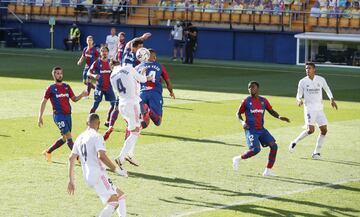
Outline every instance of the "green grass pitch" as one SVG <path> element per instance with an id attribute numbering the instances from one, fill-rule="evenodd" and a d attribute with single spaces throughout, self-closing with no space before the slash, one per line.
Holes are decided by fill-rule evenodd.
<path id="1" fill-rule="evenodd" d="M 323 161 L 310 160 L 318 132 L 299 143 L 293 155 L 288 153 L 287 146 L 303 129 L 303 109 L 296 106 L 295 99 L 297 83 L 305 74 L 303 67 L 287 65 L 206 60 L 197 60 L 195 65 L 184 65 L 161 57 L 159 61 L 166 65 L 175 88 L 176 100 L 170 98 L 164 88 L 164 113 L 162 126 L 157 127 L 152 124 L 141 135 L 135 150 L 136 156 L 142 166 L 136 168 L 126 164 L 130 176 L 126 179 L 109 172 L 114 183 L 126 192 L 128 216 L 160 217 L 165 216 L 199 216 L 203 217 L 262 216 L 360 216 L 360 70 L 318 68 L 318 73 L 326 78 L 338 103 L 339 110 L 332 110 L 329 101 L 325 100 L 325 111 L 329 121 L 328 134 L 322 153 Z M 64 81 L 70 84 L 78 94 L 84 87 L 81 81 L 82 67 L 75 66 L 80 54 L 60 51 L 0 49 L 0 216 L 16 217 L 20 216 L 79 217 L 97 216 L 103 206 L 97 196 L 84 182 L 80 167 L 76 166 L 76 188 L 74 197 L 67 194 L 67 158 L 70 150 L 65 145 L 53 153 L 53 164 L 48 164 L 40 153 L 59 137 L 59 132 L 52 120 L 50 101 L 47 106 L 42 129 L 37 127 L 38 108 L 45 89 L 52 81 L 50 73 L 52 67 L 58 65 L 64 68 Z M 266 96 L 275 110 L 291 119 L 291 123 L 285 123 L 265 114 L 265 126 L 277 140 L 279 149 L 274 171 L 279 176 L 272 178 L 265 178 L 261 176 L 267 162 L 268 148 L 264 148 L 256 157 L 241 162 L 238 172 L 232 171 L 231 158 L 247 149 L 243 132 L 235 114 L 241 100 L 248 94 L 246 86 L 249 80 L 259 80 L 261 94 Z M 73 104 L 73 136 L 75 137 L 85 129 L 85 120 L 92 103 L 92 99 L 85 99 Z M 124 122 L 119 117 L 114 132 L 107 143 L 108 155 L 112 158 L 117 156 L 122 146 L 124 134 Z M 103 121 L 109 105 L 103 101 L 98 111 Z M 102 126 L 100 132 L 107 130 Z"/>

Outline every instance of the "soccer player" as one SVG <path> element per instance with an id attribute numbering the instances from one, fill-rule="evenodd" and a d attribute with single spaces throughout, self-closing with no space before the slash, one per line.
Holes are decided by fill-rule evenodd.
<path id="1" fill-rule="evenodd" d="M 306 74 L 307 76 L 300 80 L 298 84 L 298 88 L 296 98 L 299 107 L 304 104 L 304 114 L 305 124 L 307 125 L 307 129 L 300 133 L 300 134 L 295 140 L 290 143 L 289 147 L 289 151 L 293 152 L 295 147 L 297 143 L 315 131 L 315 123 L 319 126 L 320 131 L 314 151 L 312 155 L 312 159 L 321 159 L 320 152 L 325 140 L 325 137 L 327 133 L 327 119 L 325 115 L 323 110 L 322 95 L 322 89 L 324 89 L 327 95 L 331 102 L 331 106 L 336 109 L 338 108 L 331 91 L 325 79 L 321 76 L 315 75 L 316 71 L 315 64 L 311 62 L 307 62 L 305 66 Z M 302 98 L 305 98 L 303 103 Z"/>
<path id="2" fill-rule="evenodd" d="M 143 47 L 143 45 L 144 41 L 148 39 L 151 35 L 151 33 L 145 33 L 140 37 L 138 37 L 133 39 L 126 44 L 124 53 L 123 57 L 122 62 L 121 61 L 122 66 L 131 65 L 134 67 L 139 64 L 136 57 L 136 53 L 139 48 Z"/>
<path id="3" fill-rule="evenodd" d="M 102 201 L 105 205 L 99 216 L 102 217 L 110 217 L 116 209 L 118 216 L 125 217 L 126 215 L 126 209 L 125 194 L 113 184 L 110 178 L 108 177 L 103 164 L 105 164 L 110 170 L 115 172 L 119 175 L 127 176 L 126 172 L 116 167 L 106 154 L 105 143 L 102 136 L 97 132 L 100 124 L 99 116 L 93 113 L 89 115 L 87 122 L 88 128 L 83 133 L 79 135 L 75 142 L 75 144 L 69 157 L 68 178 L 69 178 L 67 191 L 71 195 L 73 195 L 75 190 L 74 175 L 74 163 L 76 158 L 80 157 L 83 175 L 87 184 L 94 189 Z"/>
<path id="4" fill-rule="evenodd" d="M 56 140 L 54 144 L 47 149 L 43 151 L 45 158 L 48 162 L 51 162 L 51 153 L 55 150 L 60 147 L 66 142 L 71 151 L 73 147 L 73 142 L 71 133 L 72 127 L 71 110 L 71 106 L 69 102 L 70 98 L 74 102 L 78 101 L 83 97 L 88 95 L 87 90 L 83 91 L 79 96 L 75 96 L 71 88 L 68 84 L 62 82 L 63 80 L 63 71 L 61 67 L 54 67 L 52 71 L 52 75 L 55 83 L 49 86 L 46 90 L 40 106 L 38 121 L 38 125 L 40 128 L 43 124 L 43 114 L 46 107 L 47 102 L 50 98 L 53 110 L 53 119 L 60 131 L 62 136 Z"/>
<path id="5" fill-rule="evenodd" d="M 100 58 L 92 64 L 88 72 L 88 76 L 89 76 L 97 80 L 95 89 L 94 94 L 94 103 L 89 113 L 95 113 L 99 105 L 102 100 L 103 96 L 105 96 L 105 100 L 110 102 L 110 108 L 107 115 L 107 120 L 104 124 L 109 127 L 104 136 L 105 141 L 109 137 L 112 131 L 119 112 L 117 108 L 117 104 L 118 102 L 113 91 L 110 81 L 111 68 L 108 58 L 109 49 L 105 46 L 100 48 L 100 54 L 101 58 Z"/>
<path id="6" fill-rule="evenodd" d="M 119 39 L 117 35 L 116 34 L 116 30 L 115 28 L 111 28 L 111 34 L 106 37 L 106 45 L 109 49 L 109 56 L 108 56 L 110 60 L 116 60 L 117 58 L 117 46 Z"/>
<path id="7" fill-rule="evenodd" d="M 87 84 L 87 92 L 90 94 L 91 89 L 95 89 L 95 87 L 91 82 L 91 80 L 89 80 L 87 73 L 90 67 L 94 61 L 98 59 L 99 55 L 99 53 L 94 45 L 93 37 L 90 35 L 91 36 L 87 36 L 87 41 L 86 39 L 87 45 L 88 46 L 84 48 L 82 54 L 77 63 L 77 65 L 81 65 L 84 59 L 85 59 L 85 66 L 83 72 L 83 82 L 86 86 Z"/>
<path id="8" fill-rule="evenodd" d="M 117 46 L 117 61 L 121 63 L 121 62 L 123 58 L 124 51 L 126 43 L 125 38 L 125 34 L 124 32 L 120 32 L 118 35 L 119 40 Z"/>
<path id="9" fill-rule="evenodd" d="M 266 110 L 274 117 L 279 119 L 283 121 L 290 122 L 288 118 L 280 116 L 272 107 L 266 98 L 259 96 L 259 83 L 255 81 L 250 81 L 248 85 L 248 90 L 250 94 L 241 104 L 237 113 L 237 116 L 242 125 L 243 129 L 245 130 L 245 134 L 246 140 L 249 150 L 243 154 L 239 156 L 235 156 L 232 161 L 233 161 L 233 169 L 237 171 L 240 160 L 244 160 L 254 156 L 259 153 L 261 149 L 260 145 L 264 147 L 270 146 L 270 153 L 269 153 L 267 166 L 262 176 L 274 176 L 276 175 L 272 172 L 272 168 L 275 162 L 278 147 L 273 136 L 272 136 L 264 126 L 264 114 Z M 242 115 L 245 112 L 246 121 L 243 120 Z"/>
<path id="10" fill-rule="evenodd" d="M 151 77 L 151 80 L 145 83 L 141 83 L 141 91 L 140 95 L 141 101 L 141 107 L 143 110 L 144 115 L 142 125 L 143 130 L 148 127 L 151 118 L 153 123 L 157 126 L 161 124 L 163 109 L 163 103 L 162 90 L 163 92 L 162 83 L 162 78 L 165 82 L 168 90 L 171 97 L 175 100 L 175 95 L 173 91 L 172 84 L 169 77 L 168 73 L 164 65 L 158 63 L 157 60 L 156 51 L 152 49 L 149 49 L 150 53 L 149 61 L 141 64 L 137 67 L 142 67 L 143 64 L 147 68 L 146 75 L 147 77 Z"/>
<path id="11" fill-rule="evenodd" d="M 133 155 L 134 148 L 140 133 L 141 126 L 141 122 L 140 99 L 139 92 L 140 94 L 140 83 L 148 81 L 145 75 L 146 67 L 139 73 L 131 65 L 123 66 L 118 65 L 113 67 L 113 73 L 110 79 L 113 87 L 118 96 L 119 100 L 119 106 L 120 112 L 123 117 L 127 123 L 127 130 L 129 131 L 129 135 L 126 139 L 123 147 L 119 155 L 115 161 L 122 169 L 123 162 L 126 160 L 133 165 L 138 166 L 138 163 L 134 160 Z"/>

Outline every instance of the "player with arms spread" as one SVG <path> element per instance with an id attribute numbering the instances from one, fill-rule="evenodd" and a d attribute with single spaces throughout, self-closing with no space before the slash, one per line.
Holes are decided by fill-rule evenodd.
<path id="1" fill-rule="evenodd" d="M 293 152 L 296 145 L 299 141 L 303 139 L 309 135 L 314 133 L 315 129 L 315 123 L 319 126 L 320 131 L 321 131 L 318 137 L 315 149 L 312 155 L 312 159 L 321 159 L 320 152 L 321 148 L 324 143 L 327 132 L 327 119 L 325 115 L 323 110 L 322 95 L 322 89 L 324 89 L 328 97 L 331 101 L 331 106 L 336 109 L 338 108 L 331 91 L 324 78 L 315 74 L 316 71 L 314 63 L 308 62 L 310 63 L 306 63 L 305 68 L 307 76 L 300 80 L 298 86 L 297 94 L 296 98 L 299 106 L 304 105 L 304 116 L 305 122 L 307 129 L 300 133 L 300 134 L 295 140 L 290 143 L 289 147 L 289 151 Z M 302 98 L 305 98 L 303 103 Z"/>
<path id="2" fill-rule="evenodd" d="M 127 176 L 126 172 L 116 167 L 106 154 L 105 143 L 102 136 L 97 132 L 100 124 L 99 116 L 93 113 L 89 115 L 87 122 L 88 128 L 76 139 L 74 147 L 69 157 L 69 162 L 68 175 L 69 179 L 68 184 L 68 193 L 73 196 L 75 189 L 74 176 L 74 163 L 76 158 L 80 157 L 84 179 L 89 186 L 94 189 L 104 204 L 106 204 L 99 216 L 102 217 L 110 217 L 116 209 L 118 216 L 125 217 L 126 213 L 125 194 L 118 188 L 114 185 L 108 176 L 103 165 L 104 164 L 112 171 L 116 172 L 118 175 Z"/>
<path id="3" fill-rule="evenodd" d="M 83 91 L 79 96 L 75 96 L 71 88 L 68 84 L 62 82 L 63 80 L 63 71 L 61 67 L 54 67 L 52 71 L 52 75 L 54 79 L 55 83 L 49 86 L 46 90 L 43 98 L 41 103 L 38 120 L 38 125 L 40 128 L 43 124 L 43 114 L 45 110 L 47 102 L 50 98 L 53 110 L 53 119 L 60 131 L 62 136 L 56 140 L 54 144 L 47 149 L 43 151 L 45 158 L 48 162 L 51 162 L 51 153 L 55 150 L 60 147 L 66 142 L 71 151 L 73 147 L 73 142 L 71 133 L 72 127 L 71 110 L 70 99 L 74 102 L 78 101 L 83 97 L 88 95 L 88 91 Z"/>
<path id="4" fill-rule="evenodd" d="M 279 119 L 283 121 L 290 122 L 288 118 L 280 116 L 272 107 L 266 98 L 259 96 L 259 83 L 255 81 L 250 81 L 248 85 L 248 89 L 250 96 L 243 100 L 237 113 L 237 116 L 241 123 L 245 132 L 246 141 L 248 146 L 249 150 L 243 154 L 239 156 L 235 156 L 233 159 L 233 167 L 237 171 L 240 160 L 244 160 L 254 156 L 259 153 L 261 149 L 260 144 L 264 147 L 270 146 L 270 152 L 268 158 L 268 163 L 266 168 L 262 176 L 274 176 L 276 175 L 272 172 L 272 168 L 275 162 L 278 147 L 273 136 L 264 127 L 264 115 L 266 110 L 274 117 Z M 246 121 L 243 120 L 242 115 L 245 112 Z"/>

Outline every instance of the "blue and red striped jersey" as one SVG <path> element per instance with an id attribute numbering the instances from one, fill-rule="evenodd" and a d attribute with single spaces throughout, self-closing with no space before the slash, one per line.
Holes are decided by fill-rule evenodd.
<path id="1" fill-rule="evenodd" d="M 262 129 L 264 126 L 264 118 L 265 110 L 270 111 L 272 110 L 272 107 L 266 98 L 259 96 L 255 98 L 254 98 L 250 96 L 243 100 L 240 106 L 239 111 L 241 114 L 245 113 L 246 117 L 246 122 L 250 129 Z"/>
<path id="2" fill-rule="evenodd" d="M 95 61 L 99 58 L 99 53 L 95 47 L 89 48 L 90 47 L 85 47 L 83 50 L 82 54 L 85 58 L 85 68 L 89 68 L 93 63 Z"/>
<path id="3" fill-rule="evenodd" d="M 100 75 L 100 76 L 96 83 L 96 89 L 104 91 L 108 91 L 111 87 L 110 80 L 111 71 L 110 64 L 108 60 L 104 61 L 100 59 L 98 59 L 92 64 L 89 70 L 89 71 L 91 74 Z"/>
<path id="4" fill-rule="evenodd" d="M 57 84 L 56 83 L 51 85 L 46 89 L 44 96 L 45 99 L 50 99 L 52 106 L 54 115 L 55 114 L 62 114 L 66 115 L 67 114 L 71 114 L 71 106 L 69 100 L 71 97 L 75 96 L 71 88 L 68 84 L 65 83 Z"/>

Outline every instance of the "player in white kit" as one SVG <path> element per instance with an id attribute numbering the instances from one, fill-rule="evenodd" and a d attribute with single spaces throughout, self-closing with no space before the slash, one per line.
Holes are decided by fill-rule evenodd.
<path id="1" fill-rule="evenodd" d="M 111 34 L 106 37 L 106 42 L 107 46 L 109 49 L 109 54 L 108 58 L 111 60 L 117 60 L 117 47 L 119 39 L 117 35 L 116 34 L 116 30 L 115 28 L 111 28 Z"/>
<path id="2" fill-rule="evenodd" d="M 320 152 L 321 148 L 324 143 L 327 132 L 327 119 L 324 113 L 322 99 L 323 101 L 322 92 L 323 88 L 331 102 L 331 106 L 337 110 L 337 105 L 335 101 L 331 91 L 324 78 L 315 74 L 316 71 L 314 63 L 308 62 L 305 66 L 307 76 L 299 81 L 296 99 L 299 107 L 304 104 L 304 116 L 305 122 L 307 129 L 302 132 L 295 140 L 290 143 L 289 147 L 289 151 L 293 152 L 295 147 L 298 142 L 315 131 L 315 124 L 317 124 L 321 132 L 318 137 L 315 149 L 312 155 L 312 159 L 321 159 Z M 305 98 L 303 103 L 302 98 Z"/>
<path id="3" fill-rule="evenodd" d="M 97 132 L 100 124 L 99 116 L 94 113 L 89 115 L 87 122 L 88 128 L 81 134 L 77 138 L 73 147 L 71 155 L 69 157 L 69 173 L 68 192 L 70 195 L 74 194 L 75 187 L 74 182 L 74 163 L 77 157 L 80 157 L 83 175 L 87 184 L 94 189 L 102 201 L 105 205 L 99 216 L 102 217 L 110 217 L 116 209 L 118 216 L 125 217 L 126 213 L 125 194 L 118 188 L 114 185 L 108 176 L 103 165 L 104 164 L 112 171 L 116 172 L 118 175 L 127 176 L 127 173 L 114 165 L 111 160 L 107 157 L 106 152 L 105 143 L 102 135 Z"/>
<path id="4" fill-rule="evenodd" d="M 130 131 L 130 135 L 126 139 L 124 143 L 123 147 L 119 155 L 115 160 L 119 167 L 123 168 L 123 163 L 126 159 L 132 165 L 138 166 L 138 164 L 134 158 L 134 148 L 140 133 L 142 120 L 141 116 L 140 103 L 140 83 L 143 83 L 147 81 L 147 77 L 145 76 L 146 68 L 144 68 L 138 73 L 134 67 L 129 64 L 125 66 L 121 66 L 117 63 L 118 65 L 114 66 L 110 79 L 113 89 L 117 93 L 119 101 L 119 110 L 121 114 L 127 123 L 127 130 Z"/>

